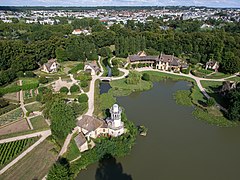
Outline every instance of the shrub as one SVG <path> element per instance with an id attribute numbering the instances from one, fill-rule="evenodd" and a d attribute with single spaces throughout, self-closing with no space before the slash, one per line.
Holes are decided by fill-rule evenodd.
<path id="1" fill-rule="evenodd" d="M 18 71 L 20 72 L 17 72 L 17 77 L 24 77 L 24 73 L 22 71 Z"/>
<path id="2" fill-rule="evenodd" d="M 149 74 L 145 73 L 143 73 L 142 78 L 142 80 L 149 81 L 150 81 L 150 77 Z"/>
<path id="3" fill-rule="evenodd" d="M 78 85 L 75 84 L 70 87 L 70 92 L 72 93 L 80 91 L 80 89 Z"/>
<path id="4" fill-rule="evenodd" d="M 215 99 L 211 97 L 211 99 L 210 97 L 207 101 L 207 106 L 209 106 L 210 107 L 215 105 L 216 104 Z"/>
<path id="5" fill-rule="evenodd" d="M 82 94 L 78 97 L 78 102 L 80 103 L 89 101 L 88 100 L 88 96 L 86 94 Z"/>
<path id="6" fill-rule="evenodd" d="M 48 79 L 44 76 L 42 76 L 39 78 L 39 82 L 42 84 L 44 84 L 48 83 Z"/>
<path id="7" fill-rule="evenodd" d="M 9 103 L 3 99 L 0 99 L 0 108 L 1 108 L 5 107 L 9 105 Z"/>
<path id="8" fill-rule="evenodd" d="M 85 81 L 81 81 L 80 84 L 82 88 L 83 86 L 83 88 L 88 86 L 88 82 L 84 80 Z"/>
<path id="9" fill-rule="evenodd" d="M 69 91 L 70 90 L 66 87 L 61 87 L 60 92 L 61 93 L 67 94 Z"/>
<path id="10" fill-rule="evenodd" d="M 25 74 L 26 77 L 34 77 L 36 75 L 31 71 L 26 71 Z"/>
<path id="11" fill-rule="evenodd" d="M 119 71 L 117 67 L 113 67 L 112 70 L 112 76 L 118 76 L 119 75 Z"/>

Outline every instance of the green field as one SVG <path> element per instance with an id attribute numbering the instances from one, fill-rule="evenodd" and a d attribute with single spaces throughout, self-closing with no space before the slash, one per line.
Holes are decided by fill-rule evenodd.
<path id="1" fill-rule="evenodd" d="M 14 121 L 19 120 L 19 117 L 20 119 L 22 115 L 22 111 L 19 107 L 18 109 L 11 111 L 10 112 L 5 114 L 1 116 L 0 117 L 0 126 L 10 123 Z"/>
<path id="2" fill-rule="evenodd" d="M 33 129 L 37 129 L 48 128 L 48 125 L 45 120 L 43 116 L 37 116 L 35 117 L 30 119 L 31 122 L 33 126 Z"/>
<path id="3" fill-rule="evenodd" d="M 48 172 L 53 163 L 56 161 L 56 160 L 57 155 L 55 147 L 56 148 L 54 144 L 48 140 L 45 140 L 40 144 L 36 147 L 35 147 L 33 151 L 30 152 L 14 165 L 3 174 L 2 174 L 0 179 L 9 180 L 25 180 L 42 179 Z"/>
<path id="4" fill-rule="evenodd" d="M 15 141 L 7 143 L 1 144 L 0 145 L 0 168 L 4 166 L 5 165 L 10 162 L 22 152 L 26 149 L 33 144 L 35 143 L 38 138 L 36 137 L 37 138 L 22 139 L 24 140 Z"/>
<path id="5" fill-rule="evenodd" d="M 133 92 L 148 90 L 152 88 L 152 82 L 140 80 L 140 82 L 136 84 L 128 84 L 126 83 L 126 79 L 119 79 L 121 80 L 111 81 L 110 84 L 112 88 L 108 91 L 114 96 L 126 96 L 132 93 Z"/>

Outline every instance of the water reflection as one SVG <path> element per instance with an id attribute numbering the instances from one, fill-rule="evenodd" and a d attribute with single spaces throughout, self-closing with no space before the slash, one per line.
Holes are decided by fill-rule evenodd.
<path id="1" fill-rule="evenodd" d="M 99 162 L 98 167 L 96 171 L 95 178 L 95 180 L 132 180 L 132 179 L 131 175 L 126 174 L 123 172 L 123 168 L 121 164 L 122 163 L 117 162 L 115 158 L 112 156 L 108 154 L 109 155 L 105 155 Z"/>

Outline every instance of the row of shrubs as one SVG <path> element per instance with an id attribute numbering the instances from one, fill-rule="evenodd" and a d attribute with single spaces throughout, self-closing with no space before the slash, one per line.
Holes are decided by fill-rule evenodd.
<path id="1" fill-rule="evenodd" d="M 80 90 L 80 87 L 77 85 L 75 84 L 71 86 L 70 89 L 70 91 L 67 87 L 61 87 L 60 92 L 61 93 L 67 94 L 69 91 L 72 93 L 81 91 Z"/>
<path id="2" fill-rule="evenodd" d="M 18 106 L 19 108 L 19 105 L 13 104 L 9 104 L 9 105 L 4 107 L 0 109 L 0 115 L 4 114 L 17 108 Z"/>
<path id="3" fill-rule="evenodd" d="M 0 93 L 1 95 L 9 93 L 17 92 L 21 90 L 28 90 L 37 88 L 39 85 L 39 83 L 30 83 L 32 84 L 27 84 L 20 86 L 16 85 L 8 87 L 0 88 Z"/>

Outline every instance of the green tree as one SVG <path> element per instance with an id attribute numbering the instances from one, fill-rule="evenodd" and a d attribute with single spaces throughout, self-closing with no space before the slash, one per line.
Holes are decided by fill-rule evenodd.
<path id="1" fill-rule="evenodd" d="M 113 67 L 112 69 L 111 67 L 112 72 L 112 76 L 119 76 L 120 73 L 117 67 Z"/>
<path id="2" fill-rule="evenodd" d="M 238 120 L 239 122 L 240 118 L 240 92 L 239 90 L 235 90 L 231 92 L 229 96 L 229 102 L 228 115 L 229 119 L 234 120 Z"/>
<path id="3" fill-rule="evenodd" d="M 48 83 L 48 79 L 44 76 L 40 76 L 39 81 L 39 83 L 44 84 Z"/>
<path id="4" fill-rule="evenodd" d="M 150 77 L 149 74 L 145 73 L 143 73 L 142 78 L 142 80 L 149 81 L 150 81 Z"/>
<path id="5" fill-rule="evenodd" d="M 66 87 L 61 87 L 60 89 L 60 93 L 62 93 L 67 94 L 69 91 L 70 90 Z"/>
<path id="6" fill-rule="evenodd" d="M 75 84 L 70 87 L 70 92 L 72 93 L 81 91 L 80 90 L 80 89 L 78 85 Z"/>
<path id="7" fill-rule="evenodd" d="M 66 61 L 67 59 L 67 54 L 65 49 L 61 47 L 58 47 L 55 52 L 56 53 L 56 57 L 58 61 L 63 62 L 61 61 Z"/>
<path id="8" fill-rule="evenodd" d="M 211 97 L 207 100 L 207 106 L 210 107 L 214 106 L 216 103 L 215 99 Z"/>
<path id="9" fill-rule="evenodd" d="M 78 101 L 79 103 L 88 102 L 88 96 L 86 94 L 82 94 L 78 97 Z"/>
<path id="10" fill-rule="evenodd" d="M 61 143 L 76 125 L 76 118 L 73 109 L 67 104 L 63 102 L 65 101 L 60 100 L 56 100 L 52 105 L 49 113 L 50 115 L 51 123 L 50 127 L 52 132 L 53 137 L 59 142 Z"/>
<path id="11" fill-rule="evenodd" d="M 70 166 L 66 159 L 61 159 L 57 161 L 51 168 L 48 174 L 47 179 L 48 180 L 71 180 L 73 179 L 72 176 L 70 169 Z"/>

